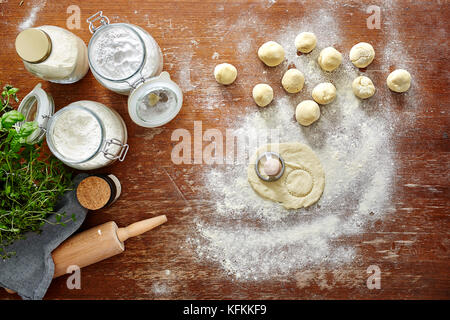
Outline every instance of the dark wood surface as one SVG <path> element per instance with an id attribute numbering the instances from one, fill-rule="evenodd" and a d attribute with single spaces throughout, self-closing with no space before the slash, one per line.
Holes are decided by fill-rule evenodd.
<path id="1" fill-rule="evenodd" d="M 164 68 L 184 90 L 184 105 L 177 118 L 159 130 L 146 129 L 134 125 L 127 114 L 126 98 L 103 89 L 90 73 L 80 82 L 70 86 L 42 83 L 52 95 L 58 108 L 82 99 L 99 101 L 117 110 L 127 122 L 131 150 L 124 163 L 116 163 L 107 170 L 118 176 L 123 185 L 123 194 L 114 206 L 100 212 L 90 213 L 82 230 L 112 220 L 121 226 L 152 216 L 167 214 L 169 222 L 158 229 L 128 241 L 124 253 L 82 270 L 82 290 L 67 290 L 65 277 L 54 280 L 45 299 L 281 299 L 413 299 L 450 299 L 449 256 L 449 104 L 448 39 L 450 14 L 448 1 L 341 1 L 338 6 L 334 1 L 277 2 L 273 4 L 268 1 L 90 1 L 77 1 L 81 9 L 81 29 L 73 31 L 88 43 L 90 36 L 85 19 L 100 9 L 115 22 L 129 22 L 146 28 L 160 45 L 164 53 Z M 177 128 L 193 129 L 193 120 L 202 120 L 204 128 L 226 128 L 226 119 L 243 113 L 242 105 L 251 105 L 250 89 L 257 80 L 257 74 L 265 69 L 255 56 L 259 45 L 281 26 L 323 6 L 332 7 L 346 37 L 337 46 L 346 53 L 359 37 L 383 47 L 390 25 L 383 25 L 383 14 L 388 15 L 390 10 L 398 10 L 394 23 L 400 31 L 398 37 L 421 72 L 414 84 L 421 92 L 420 107 L 415 108 L 415 124 L 394 137 L 397 164 L 394 205 L 398 210 L 363 235 L 339 240 L 358 248 L 359 261 L 333 270 L 325 267 L 308 270 L 313 280 L 305 283 L 300 272 L 281 281 L 235 282 L 216 265 L 196 259 L 196 254 L 186 247 L 186 237 L 196 231 L 192 218 L 212 214 L 213 204 L 195 188 L 204 166 L 198 165 L 171 165 L 170 156 L 174 142 L 170 141 L 172 131 Z M 0 24 L 2 28 L 2 51 L 0 57 L 0 82 L 13 84 L 21 89 L 21 98 L 40 80 L 26 73 L 14 49 L 17 26 L 28 16 L 34 1 L 0 0 Z M 65 9 L 76 1 L 48 0 L 38 13 L 35 25 L 49 24 L 65 27 L 68 15 Z M 220 52 L 220 61 L 232 62 L 240 71 L 239 80 L 225 91 L 218 91 L 211 73 L 217 61 L 211 58 L 214 52 Z M 367 33 L 365 8 L 371 4 L 380 5 L 382 29 Z M 372 264 L 378 264 L 382 271 L 382 290 L 368 290 L 366 286 L 366 267 Z M 244 32 L 232 28 L 234 23 L 256 14 L 265 25 L 265 34 L 259 34 L 251 26 Z M 237 45 L 244 35 L 256 38 L 246 55 L 238 54 Z M 228 108 L 207 109 L 207 98 L 210 93 Z M 0 291 L 0 299 L 14 299 L 18 297 Z M 390 70 L 380 70 L 379 82 L 383 81 Z M 169 290 L 158 292 L 154 287 L 163 283 Z M 280 76 L 276 73 L 271 81 L 278 84 Z M 275 86 L 275 94 L 282 91 L 281 86 Z M 402 108 L 400 99 L 393 108 Z M 190 82 L 185 79 L 189 68 Z"/>

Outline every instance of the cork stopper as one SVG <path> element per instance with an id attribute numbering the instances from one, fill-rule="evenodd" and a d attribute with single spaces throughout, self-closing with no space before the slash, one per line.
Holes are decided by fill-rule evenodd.
<path id="1" fill-rule="evenodd" d="M 112 191 L 110 186 L 106 180 L 100 177 L 95 176 L 91 176 L 81 181 L 77 188 L 76 194 L 79 202 L 82 206 L 89 210 L 97 210 L 105 207 L 108 203 L 111 197 Z"/>

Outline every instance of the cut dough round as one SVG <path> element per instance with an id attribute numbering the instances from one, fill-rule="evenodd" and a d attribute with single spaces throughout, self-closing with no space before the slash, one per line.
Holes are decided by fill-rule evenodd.
<path id="1" fill-rule="evenodd" d="M 304 85 L 305 79 L 303 73 L 301 72 L 297 69 L 292 68 L 292 69 L 287 70 L 283 76 L 282 81 L 282 85 L 285 90 L 289 93 L 297 93 L 301 91 Z"/>
<path id="2" fill-rule="evenodd" d="M 332 102 L 336 97 L 336 90 L 335 86 L 331 83 L 320 83 L 314 88 L 312 92 L 312 96 L 315 101 L 320 104 L 328 104 Z"/>
<path id="3" fill-rule="evenodd" d="M 276 66 L 283 62 L 285 57 L 285 53 L 284 49 L 281 45 L 274 41 L 270 41 L 265 43 L 259 48 L 258 53 L 259 58 L 268 66 L 272 66 L 270 67 Z"/>
<path id="4" fill-rule="evenodd" d="M 317 42 L 317 39 L 314 33 L 308 32 L 303 32 L 299 34 L 298 34 L 295 39 L 295 45 L 297 49 L 297 50 L 303 53 L 308 53 L 312 51 L 316 46 Z"/>
<path id="5" fill-rule="evenodd" d="M 355 78 L 352 84 L 352 89 L 354 94 L 358 97 L 362 99 L 366 99 L 372 97 L 375 93 L 375 87 L 371 79 L 367 77 L 363 76 L 358 76 L 360 77 Z"/>
<path id="6" fill-rule="evenodd" d="M 292 143 L 270 144 L 260 147 L 251 158 L 247 171 L 249 183 L 256 193 L 263 198 L 280 203 L 287 209 L 296 209 L 310 206 L 319 200 L 323 192 L 325 185 L 325 175 L 319 159 L 310 147 L 300 143 L 294 142 Z M 278 152 L 284 160 L 285 164 L 285 170 L 282 176 L 279 180 L 268 182 L 261 180 L 257 175 L 255 171 L 255 164 L 258 157 L 267 151 Z"/>
<path id="7" fill-rule="evenodd" d="M 387 78 L 387 84 L 390 89 L 391 90 L 398 93 L 402 93 L 407 91 L 410 87 L 411 83 L 411 76 L 409 72 L 403 69 L 398 69 L 389 74 Z"/>
<path id="8" fill-rule="evenodd" d="M 342 62 L 342 54 L 334 48 L 332 47 L 327 47 L 322 50 L 318 58 L 318 62 L 321 68 L 325 71 L 333 71 L 339 67 L 339 66 Z"/>
<path id="9" fill-rule="evenodd" d="M 288 190 L 293 196 L 298 197 L 303 197 L 310 193 L 312 189 L 314 184 L 313 179 L 310 173 L 304 170 L 298 169 L 299 170 L 294 170 L 290 172 L 286 179 L 286 186 Z"/>
<path id="10" fill-rule="evenodd" d="M 235 80 L 237 76 L 237 69 L 231 64 L 226 63 L 222 63 L 222 64 L 217 65 L 214 70 L 214 75 L 217 82 L 221 84 L 226 85 L 232 84 Z"/>
<path id="11" fill-rule="evenodd" d="M 300 124 L 304 126 L 308 126 L 310 125 L 319 119 L 320 115 L 320 110 L 319 106 L 315 101 L 311 100 L 305 100 L 298 104 L 296 108 L 296 119 Z"/>
<path id="12" fill-rule="evenodd" d="M 268 105 L 273 99 L 273 89 L 267 84 L 256 84 L 258 85 L 254 86 L 252 94 L 253 94 L 253 98 L 256 104 L 260 107 L 264 107 Z"/>
<path id="13" fill-rule="evenodd" d="M 364 68 L 368 66 L 373 61 L 375 56 L 375 52 L 371 44 L 364 42 L 360 42 L 352 47 L 349 54 L 350 59 L 355 66 L 359 68 Z"/>

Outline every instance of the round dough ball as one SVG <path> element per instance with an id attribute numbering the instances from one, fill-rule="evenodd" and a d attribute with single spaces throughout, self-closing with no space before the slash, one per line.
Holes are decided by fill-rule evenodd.
<path id="1" fill-rule="evenodd" d="M 270 158 L 269 160 L 268 158 L 264 164 L 264 173 L 269 176 L 275 176 L 279 174 L 282 167 L 280 161 L 276 158 Z"/>
<path id="2" fill-rule="evenodd" d="M 237 76 L 237 69 L 232 65 L 227 63 L 223 63 L 218 65 L 217 65 L 214 70 L 214 75 L 217 82 L 221 84 L 226 85 L 232 84 L 235 80 Z"/>
<path id="3" fill-rule="evenodd" d="M 391 90 L 395 92 L 401 93 L 405 92 L 410 88 L 411 82 L 411 76 L 409 72 L 403 69 L 398 69 L 389 74 L 387 78 L 387 84 L 390 89 Z"/>
<path id="4" fill-rule="evenodd" d="M 321 51 L 319 56 L 318 58 L 318 62 L 321 68 L 325 71 L 333 71 L 339 67 L 339 66 L 342 62 L 342 54 L 334 48 L 332 47 L 327 47 Z"/>
<path id="5" fill-rule="evenodd" d="M 297 122 L 304 126 L 308 126 L 310 125 L 319 119 L 320 115 L 320 110 L 319 106 L 315 101 L 311 100 L 306 100 L 298 104 L 296 108 L 296 118 Z"/>
<path id="6" fill-rule="evenodd" d="M 352 47 L 349 54 L 350 59 L 355 66 L 359 68 L 364 68 L 368 66 L 373 61 L 375 56 L 375 52 L 371 44 L 364 42 L 360 42 Z"/>
<path id="7" fill-rule="evenodd" d="M 260 107 L 264 107 L 268 105 L 273 99 L 273 89 L 267 84 L 256 84 L 258 85 L 254 86 L 252 94 L 253 94 L 253 98 L 256 104 Z"/>
<path id="8" fill-rule="evenodd" d="M 303 32 L 299 34 L 298 34 L 295 39 L 295 45 L 298 51 L 304 53 L 308 53 L 312 51 L 316 46 L 317 42 L 317 39 L 314 33 L 308 32 Z"/>
<path id="9" fill-rule="evenodd" d="M 304 85 L 305 79 L 303 73 L 301 72 L 297 69 L 288 69 L 283 76 L 282 81 L 282 85 L 285 90 L 289 93 L 296 93 L 301 91 Z"/>
<path id="10" fill-rule="evenodd" d="M 315 101 L 320 104 L 328 104 L 332 102 L 336 97 L 336 90 L 335 86 L 331 83 L 320 83 L 314 88 L 312 92 L 312 96 Z"/>
<path id="11" fill-rule="evenodd" d="M 272 66 L 270 67 L 276 66 L 283 62 L 285 57 L 285 52 L 282 46 L 276 42 L 274 41 L 270 41 L 265 43 L 259 48 L 258 53 L 259 58 L 268 66 Z"/>
<path id="12" fill-rule="evenodd" d="M 352 89 L 354 94 L 358 97 L 362 99 L 366 99 L 372 97 L 375 93 L 375 87 L 371 79 L 365 76 L 360 76 L 356 78 L 355 78 L 352 84 Z"/>

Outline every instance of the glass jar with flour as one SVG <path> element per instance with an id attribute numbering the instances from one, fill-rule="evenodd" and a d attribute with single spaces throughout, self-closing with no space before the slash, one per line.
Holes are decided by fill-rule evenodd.
<path id="1" fill-rule="evenodd" d="M 133 121 L 143 127 L 155 127 L 163 125 L 173 119 L 181 109 L 182 103 L 182 92 L 176 83 L 171 80 L 168 72 L 162 72 L 163 60 L 161 49 L 153 38 L 143 29 L 135 25 L 124 23 L 109 23 L 109 19 L 100 11 L 86 20 L 93 35 L 88 46 L 88 55 L 91 71 L 99 82 L 105 87 L 120 94 L 129 95 L 128 104 L 129 113 Z"/>
<path id="2" fill-rule="evenodd" d="M 81 170 L 94 170 L 112 164 L 115 160 L 123 161 L 128 150 L 126 125 L 120 115 L 115 111 L 100 103 L 86 100 L 74 102 L 54 113 L 54 106 L 53 99 L 38 84 L 22 101 L 18 109 L 25 117 L 26 121 L 36 121 L 40 127 L 27 140 L 31 143 L 38 143 L 45 135 L 50 151 L 59 159 L 70 167 Z"/>
<path id="3" fill-rule="evenodd" d="M 16 37 L 15 45 L 16 51 L 19 56 L 23 61 L 25 68 L 31 73 L 40 78 L 51 82 L 65 84 L 73 83 L 78 81 L 85 76 L 89 69 L 87 50 L 85 43 L 77 36 L 68 30 L 55 26 L 44 25 L 36 28 L 30 28 L 23 31 Z"/>
<path id="4" fill-rule="evenodd" d="M 124 23 L 116 23 L 110 24 L 108 17 L 102 15 L 102 10 L 88 19 L 89 29 L 93 35 L 88 46 L 88 57 L 91 70 L 97 80 L 106 88 L 121 94 L 128 95 L 130 91 L 145 79 L 157 76 L 161 73 L 163 65 L 163 56 L 160 48 L 154 39 L 143 29 L 135 25 Z"/>

